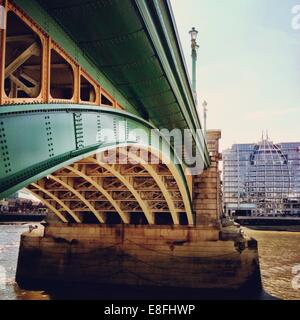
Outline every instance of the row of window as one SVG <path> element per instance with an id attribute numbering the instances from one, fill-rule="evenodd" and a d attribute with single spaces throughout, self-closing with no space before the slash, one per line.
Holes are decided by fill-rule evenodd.
<path id="1" fill-rule="evenodd" d="M 239 180 L 251 179 L 255 180 L 255 178 L 261 179 L 262 178 L 265 180 L 270 180 L 282 178 L 285 179 L 289 179 L 293 180 L 297 178 L 298 176 L 293 175 L 288 172 L 287 173 L 283 171 L 270 171 L 266 173 L 264 172 L 251 172 L 242 174 L 234 173 L 227 172 L 223 174 L 224 181 L 230 179 L 241 179 Z M 293 179 L 290 178 L 294 177 L 293 178 Z"/>
<path id="2" fill-rule="evenodd" d="M 106 92 L 85 72 L 59 47 L 52 41 L 45 36 L 37 27 L 32 24 L 17 10 L 10 3 L 8 6 L 5 45 L 5 68 L 4 91 L 2 95 L 3 103 L 12 103 L 17 99 L 22 102 L 33 101 L 46 97 L 53 101 L 65 101 L 80 102 L 99 105 L 100 104 L 119 107 L 111 96 Z"/>

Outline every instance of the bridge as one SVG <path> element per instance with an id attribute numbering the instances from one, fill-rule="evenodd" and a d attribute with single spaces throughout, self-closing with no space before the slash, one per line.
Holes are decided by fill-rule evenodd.
<path id="1" fill-rule="evenodd" d="M 85 219 L 91 221 L 90 212 L 101 223 L 118 216 L 123 223 L 129 223 L 132 213 L 144 212 L 141 218 L 151 224 L 155 224 L 155 216 L 162 213 L 171 214 L 170 220 L 177 225 L 181 220 L 193 225 L 191 184 L 186 177 L 186 166 L 182 163 L 165 167 L 162 162 L 164 155 L 161 151 L 169 148 L 157 145 L 160 139 L 149 139 L 150 131 L 156 129 L 191 129 L 191 137 L 206 168 L 210 163 L 207 148 L 186 70 L 169 2 L 160 1 L 149 3 L 145 1 L 76 1 L 52 1 L 16 1 L 15 4 L 6 1 L 7 27 L 2 33 L 1 98 L 1 136 L 2 154 L 0 184 L 2 198 L 25 186 L 63 221 L 81 222 Z M 150 153 L 159 153 L 158 165 L 139 165 L 137 158 L 134 165 L 104 166 L 95 162 L 94 154 L 113 148 L 126 150 L 126 146 L 138 144 Z M 136 128 L 144 129 L 144 137 L 131 134 Z M 112 137 L 101 137 L 101 132 L 112 131 Z"/>
<path id="2" fill-rule="evenodd" d="M 56 217 L 46 229 L 43 239 L 47 242 L 51 236 L 64 238 L 67 242 L 88 234 L 88 226 L 100 227 L 89 231 L 104 230 L 114 225 L 118 228 L 133 225 L 145 231 L 148 227 L 155 226 L 160 230 L 156 235 L 158 242 L 166 232 L 158 226 L 182 227 L 183 233 L 171 234 L 171 239 L 177 239 L 179 234 L 191 237 L 186 225 L 198 235 L 193 238 L 203 241 L 219 241 L 222 228 L 220 218 L 222 210 L 218 162 L 220 158 L 218 147 L 221 132 L 215 131 L 204 134 L 186 67 L 170 2 L 161 0 L 66 0 L 62 1 L 30 0 L 0 0 L 6 12 L 5 29 L 1 30 L 0 93 L 0 198 L 4 198 L 16 191 L 25 187 L 49 209 Z M 23 240 L 23 251 L 20 255 L 21 273 L 34 268 L 34 264 L 28 267 L 28 253 L 24 248 L 29 240 L 31 246 L 37 246 L 33 236 Z M 67 240 L 66 227 L 74 238 Z M 136 235 L 128 228 L 132 241 Z"/>

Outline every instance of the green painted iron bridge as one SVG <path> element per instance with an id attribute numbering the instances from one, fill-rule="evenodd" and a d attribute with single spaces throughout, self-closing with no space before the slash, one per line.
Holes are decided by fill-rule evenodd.
<path id="1" fill-rule="evenodd" d="M 202 165 L 198 172 L 211 166 L 207 146 L 197 111 L 169 0 L 51 0 L 0 0 L 6 11 L 6 27 L 0 34 L 1 47 L 0 76 L 1 81 L 0 102 L 0 198 L 4 198 L 25 187 L 40 200 L 64 223 L 92 223 L 195 224 L 195 216 L 193 208 L 193 189 L 194 177 L 188 173 L 193 169 L 187 161 L 185 146 L 174 142 L 165 132 L 176 129 L 183 133 L 188 130 L 187 143 Z M 126 156 L 127 162 L 104 160 L 114 150 L 118 161 Z M 154 162 L 146 161 L 150 156 Z"/>

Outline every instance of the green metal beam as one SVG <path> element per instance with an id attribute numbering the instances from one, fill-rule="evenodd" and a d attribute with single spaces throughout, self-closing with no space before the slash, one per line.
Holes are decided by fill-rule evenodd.
<path id="1" fill-rule="evenodd" d="M 164 157 L 173 163 L 179 163 L 177 156 L 167 140 L 163 136 L 158 139 L 152 139 L 151 130 L 155 128 L 151 124 L 132 114 L 122 111 L 105 107 L 95 107 L 79 105 L 57 105 L 53 104 L 43 105 L 25 105 L 4 107 L 0 107 L 0 199 L 4 198 L 18 190 L 52 173 L 58 169 L 94 154 L 119 146 L 136 145 L 153 148 L 163 153 Z M 176 168 L 187 191 L 188 186 L 182 165 L 176 164 Z M 113 133 L 109 136 L 103 134 L 108 131 Z"/>
<path id="2" fill-rule="evenodd" d="M 179 105 L 181 111 L 187 124 L 186 128 L 188 128 L 192 130 L 196 145 L 202 155 L 205 166 L 209 165 L 210 161 L 206 142 L 202 132 L 198 130 L 202 128 L 191 89 L 179 40 L 177 34 L 177 30 L 170 6 L 169 1 L 153 0 L 154 1 L 139 0 L 135 0 L 145 24 L 147 30 L 155 48 L 164 71 L 166 74 Z"/>
<path id="3" fill-rule="evenodd" d="M 17 4 L 24 10 L 57 42 L 102 85 L 118 99 L 117 93 L 121 93 L 128 103 L 120 101 L 128 111 L 137 114 L 154 124 L 157 128 L 178 129 L 192 129 L 194 143 L 206 167 L 210 164 L 209 156 L 205 139 L 201 130 L 201 125 L 197 112 L 180 44 L 174 19 L 169 1 L 159 0 L 148 1 L 144 0 L 93 0 L 89 1 L 77 0 L 54 0 L 50 1 L 42 0 L 16 0 Z M 167 118 L 162 114 L 169 113 Z"/>

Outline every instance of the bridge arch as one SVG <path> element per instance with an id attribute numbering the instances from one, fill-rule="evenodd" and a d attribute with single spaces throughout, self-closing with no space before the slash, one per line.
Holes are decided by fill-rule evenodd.
<path id="1" fill-rule="evenodd" d="M 176 180 L 166 164 L 164 164 L 160 158 L 158 163 L 154 165 L 146 163 L 145 159 L 137 156 L 135 152 L 130 154 L 130 146 L 114 148 L 118 155 L 125 155 L 135 160 L 133 163 L 109 164 L 99 161 L 99 153 L 80 160 L 59 170 L 35 183 L 28 186 L 28 190 L 38 197 L 62 222 L 70 222 L 64 212 L 72 213 L 71 215 L 78 224 L 85 220 L 77 215 L 94 213 L 99 223 L 107 223 L 109 214 L 119 214 L 119 223 L 130 224 L 133 220 L 131 216 L 137 213 L 144 216 L 144 221 L 151 225 L 158 223 L 162 225 L 162 221 L 176 225 L 180 224 L 179 215 L 185 214 L 187 223 L 193 223 L 192 215 L 185 203 L 179 187 L 169 186 L 164 180 Z M 88 193 L 99 191 L 104 197 L 90 197 Z M 74 194 L 73 205 L 70 206 L 70 199 L 65 197 L 65 193 Z M 152 150 L 135 146 L 135 150 L 151 153 Z M 49 207 L 49 199 L 59 204 L 59 208 L 50 202 Z M 160 221 L 155 217 L 160 214 Z M 50 183 L 48 181 L 56 182 L 57 184 Z M 178 207 L 177 203 L 184 204 Z M 41 190 L 42 194 L 35 192 Z M 167 217 L 173 218 L 171 222 Z"/>
<path id="2" fill-rule="evenodd" d="M 0 111 L 0 128 L 5 137 L 2 147 L 5 152 L 10 171 L 5 166 L 0 169 L 0 196 L 3 197 L 21 188 L 34 184 L 39 186 L 47 184 L 47 175 L 50 180 L 55 180 L 63 186 L 64 192 L 72 192 L 85 206 L 74 207 L 74 199 L 63 200 L 59 192 L 62 190 L 54 190 L 50 200 L 48 194 L 39 190 L 38 196 L 46 201 L 59 212 L 63 212 L 66 219 L 73 212 L 73 221 L 82 220 L 79 213 L 90 211 L 94 213 L 99 223 L 105 223 L 107 212 L 117 214 L 121 219 L 121 223 L 130 223 L 130 212 L 145 214 L 146 223 L 150 224 L 161 223 L 170 214 L 169 223 L 178 224 L 183 221 L 190 225 L 194 224 L 190 192 L 183 168 L 174 151 L 167 141 L 155 131 L 160 139 L 151 139 L 152 130 L 156 130 L 152 125 L 140 118 L 126 112 L 106 107 L 96 107 L 80 105 L 46 105 L 2 107 Z M 97 161 L 96 154 L 103 154 L 109 150 L 118 150 L 117 154 L 126 152 L 131 146 L 148 153 L 150 157 L 156 158 L 156 164 L 147 164 L 142 157 L 129 153 L 130 159 L 137 163 L 135 168 L 140 167 L 141 173 L 133 174 L 129 172 L 135 167 L 119 164 L 101 163 Z M 85 172 L 91 168 L 80 168 L 85 160 L 85 166 L 98 166 L 105 171 L 104 175 L 92 178 Z M 128 202 L 113 198 L 114 193 L 119 191 L 131 193 Z M 119 188 L 109 190 L 105 189 L 106 178 L 109 174 L 113 183 L 119 183 Z M 97 192 L 101 194 L 99 201 L 86 199 L 85 192 Z M 78 176 L 86 186 L 81 192 L 74 183 Z M 73 173 L 73 177 L 70 181 L 65 176 L 60 177 L 61 170 Z M 164 169 L 166 173 L 159 173 L 160 168 Z M 34 190 L 33 186 L 28 188 Z M 59 201 L 54 200 L 55 196 Z M 166 153 L 167 148 L 170 152 Z"/>

